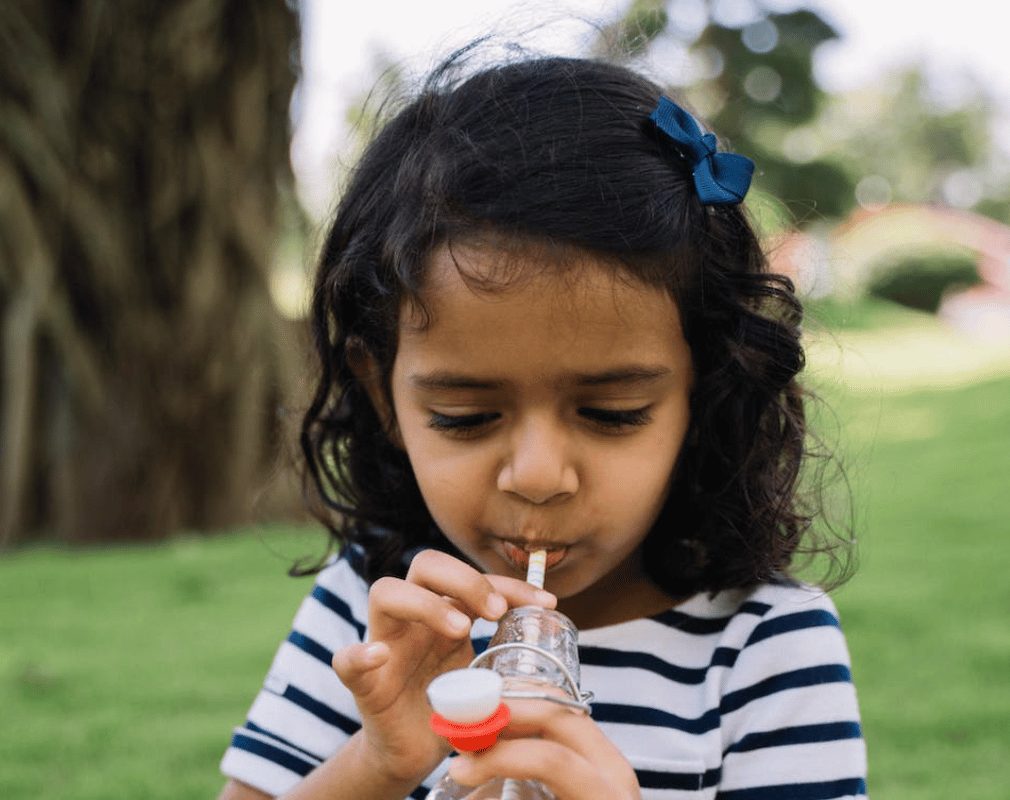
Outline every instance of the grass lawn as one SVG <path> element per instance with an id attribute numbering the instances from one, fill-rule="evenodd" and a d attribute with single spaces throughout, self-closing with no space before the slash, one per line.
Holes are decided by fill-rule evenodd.
<path id="1" fill-rule="evenodd" d="M 216 767 L 234 724 L 240 722 L 309 582 L 284 576 L 293 558 L 320 551 L 324 537 L 314 531 L 273 527 L 203 538 L 182 535 L 163 545 L 70 551 L 42 548 L 23 550 L 0 561 L 0 798 L 195 800 L 214 797 L 222 784 Z M 1005 799 L 1010 781 L 1010 660 L 1010 546 L 1007 541 L 1010 495 L 1005 486 L 1010 464 L 1010 378 L 1002 377 L 940 391 L 848 392 L 826 383 L 822 390 L 837 415 L 847 469 L 855 494 L 862 563 L 854 579 L 835 594 L 850 641 L 871 760 L 870 792 L 878 800 Z"/>
<path id="2" fill-rule="evenodd" d="M 324 540 L 320 534 L 278 529 L 256 530 L 207 538 L 179 537 L 161 546 L 94 549 L 79 552 L 33 548 L 0 561 L 0 799 L 43 798 L 47 800 L 178 799 L 215 797 L 223 782 L 216 767 L 233 725 L 240 722 L 309 582 L 286 577 L 285 570 L 296 556 L 319 551 Z"/>
<path id="3" fill-rule="evenodd" d="M 952 390 L 838 397 L 832 402 L 844 427 L 846 459 L 856 498 L 856 526 L 860 541 L 860 567 L 854 578 L 834 595 L 847 630 L 862 707 L 871 768 L 870 795 L 883 800 L 966 798 L 974 800 L 1006 798 L 1010 779 L 1010 633 L 1006 615 L 1010 610 L 1010 497 L 1006 489 L 1010 442 L 1010 379 L 1004 378 Z"/>

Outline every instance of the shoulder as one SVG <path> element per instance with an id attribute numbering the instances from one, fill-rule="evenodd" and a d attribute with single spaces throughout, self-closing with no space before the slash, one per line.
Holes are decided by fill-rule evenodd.
<path id="1" fill-rule="evenodd" d="M 724 693 L 729 693 L 774 678 L 776 690 L 828 683 L 847 683 L 851 681 L 848 650 L 834 603 L 822 589 L 803 584 L 762 584 L 749 591 L 722 600 L 736 606 L 722 634 L 720 645 L 736 653 L 731 670 L 725 675 Z"/>
<path id="2" fill-rule="evenodd" d="M 722 788 L 733 790 L 761 786 L 768 798 L 865 796 L 866 758 L 856 694 L 852 681 L 849 654 L 834 603 L 823 590 L 811 586 L 767 584 L 748 592 L 742 602 L 756 613 L 749 615 L 736 614 L 726 629 L 722 645 L 735 652 L 732 665 L 721 677 L 718 703 L 724 760 Z"/>
<path id="3" fill-rule="evenodd" d="M 299 617 L 308 617 L 331 624 L 334 616 L 338 618 L 341 624 L 354 629 L 359 640 L 363 638 L 366 621 L 368 617 L 368 594 L 369 586 L 363 576 L 363 556 L 357 548 L 350 546 L 344 548 L 341 553 L 333 557 L 325 567 L 317 574 L 311 591 L 299 610 Z"/>
<path id="4" fill-rule="evenodd" d="M 836 607 L 829 595 L 820 588 L 804 584 L 761 584 L 747 594 L 743 603 L 751 613 L 747 618 L 752 627 L 744 646 L 752 646 L 764 640 L 797 633 L 797 638 L 805 638 L 808 634 L 827 633 L 840 641 L 841 625 Z"/>
<path id="5" fill-rule="evenodd" d="M 701 593 L 690 598 L 673 609 L 651 618 L 673 629 L 692 633 L 715 635 L 722 646 L 732 645 L 739 649 L 779 635 L 821 628 L 830 628 L 840 632 L 838 613 L 830 597 L 822 589 L 804 584 L 777 584 L 765 583 L 751 588 L 726 590 L 713 595 Z"/>
<path id="6" fill-rule="evenodd" d="M 790 786 L 811 780 L 814 775 L 841 781 L 854 796 L 865 792 L 865 750 L 862 740 L 857 698 L 852 680 L 848 650 L 834 603 L 824 591 L 807 585 L 768 585 L 759 586 L 747 594 L 744 602 L 757 613 L 745 616 L 737 614 L 725 630 L 722 646 L 735 653 L 732 665 L 720 678 L 719 706 L 726 766 L 736 780 L 746 775 L 745 782 L 757 782 L 772 756 Z M 808 752 L 807 763 L 799 755 Z"/>

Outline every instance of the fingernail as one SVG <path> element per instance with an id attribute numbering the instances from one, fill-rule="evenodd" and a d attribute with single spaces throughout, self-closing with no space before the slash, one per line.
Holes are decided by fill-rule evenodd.
<path id="1" fill-rule="evenodd" d="M 458 611 L 451 611 L 448 615 L 448 622 L 451 627 L 459 631 L 469 631 L 471 624 L 470 618 Z"/>
<path id="2" fill-rule="evenodd" d="M 458 755 L 451 758 L 449 765 L 448 772 L 451 777 L 460 784 L 467 785 L 464 778 L 471 765 L 470 759 L 464 755 Z"/>
<path id="3" fill-rule="evenodd" d="M 551 593 L 544 590 L 538 590 L 536 594 L 536 601 L 541 604 L 546 606 L 549 605 L 553 606 L 556 602 L 556 597 Z"/>
<path id="4" fill-rule="evenodd" d="M 380 643 L 372 643 L 365 646 L 363 653 L 364 659 L 367 663 L 373 663 L 379 660 L 383 655 L 386 647 Z"/>
<path id="5" fill-rule="evenodd" d="M 490 618 L 495 619 L 499 618 L 506 612 L 508 607 L 506 599 L 501 594 L 493 593 L 488 598 L 486 604 L 486 609 Z"/>

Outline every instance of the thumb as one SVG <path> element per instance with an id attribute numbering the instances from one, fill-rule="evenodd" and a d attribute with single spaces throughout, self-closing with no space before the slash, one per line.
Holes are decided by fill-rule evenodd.
<path id="1" fill-rule="evenodd" d="M 389 647 L 382 642 L 352 644 L 335 652 L 332 659 L 332 667 L 343 684 L 356 696 L 367 694 L 373 688 L 377 675 L 377 669 L 387 662 L 390 654 Z"/>

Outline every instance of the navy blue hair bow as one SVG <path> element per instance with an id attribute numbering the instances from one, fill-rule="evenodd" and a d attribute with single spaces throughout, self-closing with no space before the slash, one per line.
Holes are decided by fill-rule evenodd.
<path id="1" fill-rule="evenodd" d="M 755 164 L 749 158 L 733 153 L 716 151 L 716 136 L 712 133 L 702 134 L 698 124 L 690 114 L 665 96 L 661 96 L 658 105 L 650 116 L 660 130 L 676 142 L 687 159 L 692 163 L 694 181 L 700 201 L 706 205 L 738 204 L 743 200 L 749 188 Z"/>

